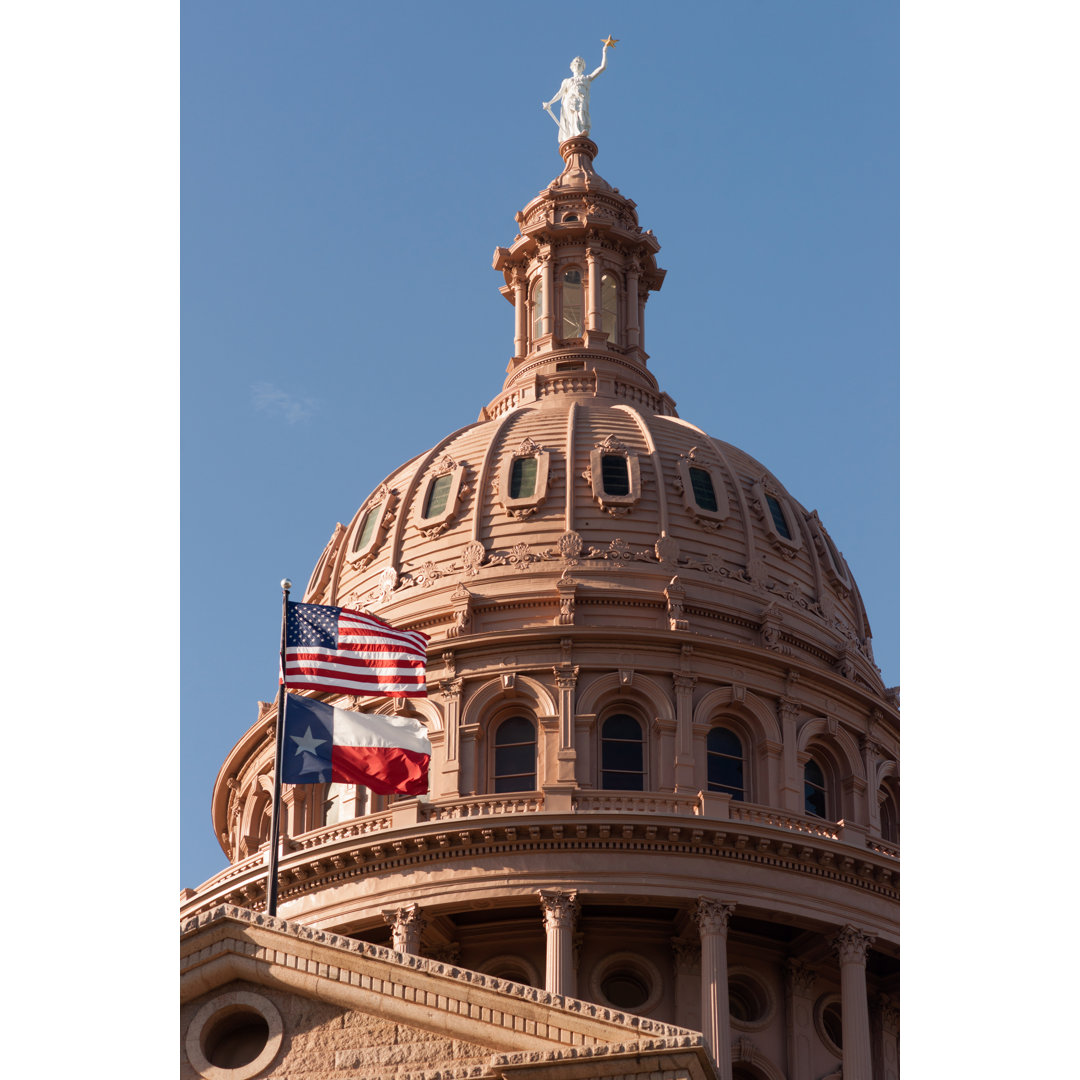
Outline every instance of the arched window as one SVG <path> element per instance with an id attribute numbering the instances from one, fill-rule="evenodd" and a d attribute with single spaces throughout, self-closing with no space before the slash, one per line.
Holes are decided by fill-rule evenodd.
<path id="1" fill-rule="evenodd" d="M 536 736 L 534 724 L 526 717 L 513 717 L 500 723 L 495 735 L 494 792 L 501 793 L 536 790 Z"/>
<path id="2" fill-rule="evenodd" d="M 609 343 L 619 345 L 618 312 L 618 287 L 614 275 L 610 273 L 604 273 L 601 278 L 600 292 L 601 296 L 601 330 L 607 333 Z"/>
<path id="3" fill-rule="evenodd" d="M 543 331 L 543 319 L 544 293 L 542 281 L 538 280 L 535 285 L 533 291 L 532 336 L 534 341 L 542 335 Z"/>
<path id="4" fill-rule="evenodd" d="M 584 328 L 583 316 L 584 312 L 582 277 L 579 269 L 569 269 L 564 272 L 562 294 L 562 338 L 577 338 L 583 336 Z"/>
<path id="5" fill-rule="evenodd" d="M 745 798 L 743 747 L 740 739 L 734 732 L 722 727 L 714 727 L 707 734 L 708 791 L 727 792 L 735 800 L 742 802 Z"/>
<path id="6" fill-rule="evenodd" d="M 605 789 L 630 790 L 644 790 L 644 743 L 641 725 L 632 716 L 617 713 L 604 721 L 601 734 L 601 787 Z"/>
<path id="7" fill-rule="evenodd" d="M 825 776 L 818 762 L 811 758 L 806 763 L 804 770 L 804 809 L 806 814 L 823 818 L 827 817 L 827 797 Z"/>
<path id="8" fill-rule="evenodd" d="M 888 778 L 879 789 L 878 795 L 880 810 L 880 824 L 882 840 L 892 843 L 899 843 L 900 835 L 899 808 L 899 799 L 898 790 L 894 778 Z"/>

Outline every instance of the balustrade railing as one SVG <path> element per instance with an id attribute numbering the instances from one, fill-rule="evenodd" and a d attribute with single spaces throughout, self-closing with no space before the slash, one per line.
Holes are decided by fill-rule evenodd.
<path id="1" fill-rule="evenodd" d="M 753 805 L 732 801 L 729 805 L 729 814 L 730 820 L 748 824 L 768 826 L 799 834 L 833 840 L 840 840 L 840 829 L 835 824 L 818 819 L 804 817 Z"/>

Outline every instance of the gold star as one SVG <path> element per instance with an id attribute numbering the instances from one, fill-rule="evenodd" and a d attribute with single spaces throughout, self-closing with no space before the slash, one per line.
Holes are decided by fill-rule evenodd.
<path id="1" fill-rule="evenodd" d="M 615 39 L 609 35 L 607 39 L 601 43 L 605 46 L 610 47 L 615 47 L 619 39 Z"/>

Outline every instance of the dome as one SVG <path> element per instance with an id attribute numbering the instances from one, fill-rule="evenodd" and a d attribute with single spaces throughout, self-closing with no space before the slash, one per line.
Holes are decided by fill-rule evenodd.
<path id="1" fill-rule="evenodd" d="M 652 372 L 644 343 L 646 300 L 664 285 L 657 238 L 639 225 L 635 205 L 595 172 L 596 144 L 582 135 L 560 144 L 565 169 L 517 216 L 518 234 L 493 260 L 514 313 L 514 351 L 502 387 L 474 422 L 448 434 L 358 497 L 353 519 L 336 527 L 304 590 L 305 602 L 361 609 L 428 637 L 427 697 L 358 699 L 316 694 L 349 709 L 410 715 L 424 723 L 432 745 L 428 795 L 402 798 L 337 784 L 284 785 L 279 914 L 287 923 L 458 965 L 463 969 L 702 1032 L 713 1055 L 779 1077 L 790 1046 L 801 1045 L 801 1075 L 865 1069 L 870 1042 L 867 995 L 887 1004 L 874 1030 L 893 1032 L 898 975 L 899 705 L 874 664 L 869 624 L 856 584 L 827 525 L 758 460 L 682 418 Z M 206 915 L 223 903 L 264 910 L 276 706 L 267 703 L 223 764 L 213 795 L 214 826 L 232 865 L 183 899 L 185 916 Z"/>
<path id="2" fill-rule="evenodd" d="M 881 697 L 885 689 L 873 661 L 868 620 L 846 562 L 816 512 L 806 510 L 763 464 L 679 417 L 674 401 L 659 389 L 640 344 L 640 319 L 630 332 L 601 333 L 589 327 L 580 300 L 570 315 L 563 281 L 561 333 L 536 334 L 513 360 L 503 388 L 472 425 L 457 430 L 391 474 L 362 501 L 348 527 L 336 529 L 306 588 L 305 601 L 360 608 L 430 634 L 434 648 L 450 639 L 562 627 L 585 633 L 617 628 L 670 634 L 689 643 L 704 635 L 828 670 Z M 542 287 L 545 259 L 554 262 L 553 279 L 576 275 L 580 295 L 591 271 L 598 280 L 614 277 L 621 294 L 627 274 L 638 276 L 634 292 L 660 288 L 664 272 L 656 267 L 657 240 L 638 226 L 633 202 L 620 195 L 591 168 L 596 145 L 583 137 L 562 144 L 567 168 L 517 217 L 522 230 L 510 249 L 497 249 L 494 265 L 504 273 L 506 295 Z"/>

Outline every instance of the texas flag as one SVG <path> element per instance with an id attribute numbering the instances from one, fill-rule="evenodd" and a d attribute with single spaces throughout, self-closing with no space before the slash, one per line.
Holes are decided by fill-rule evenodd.
<path id="1" fill-rule="evenodd" d="M 414 795 L 427 793 L 431 746 L 425 727 L 415 718 L 359 713 L 308 698 L 287 694 L 282 780 L 290 784 L 331 782 L 362 785 L 379 794 L 396 793 Z"/>

